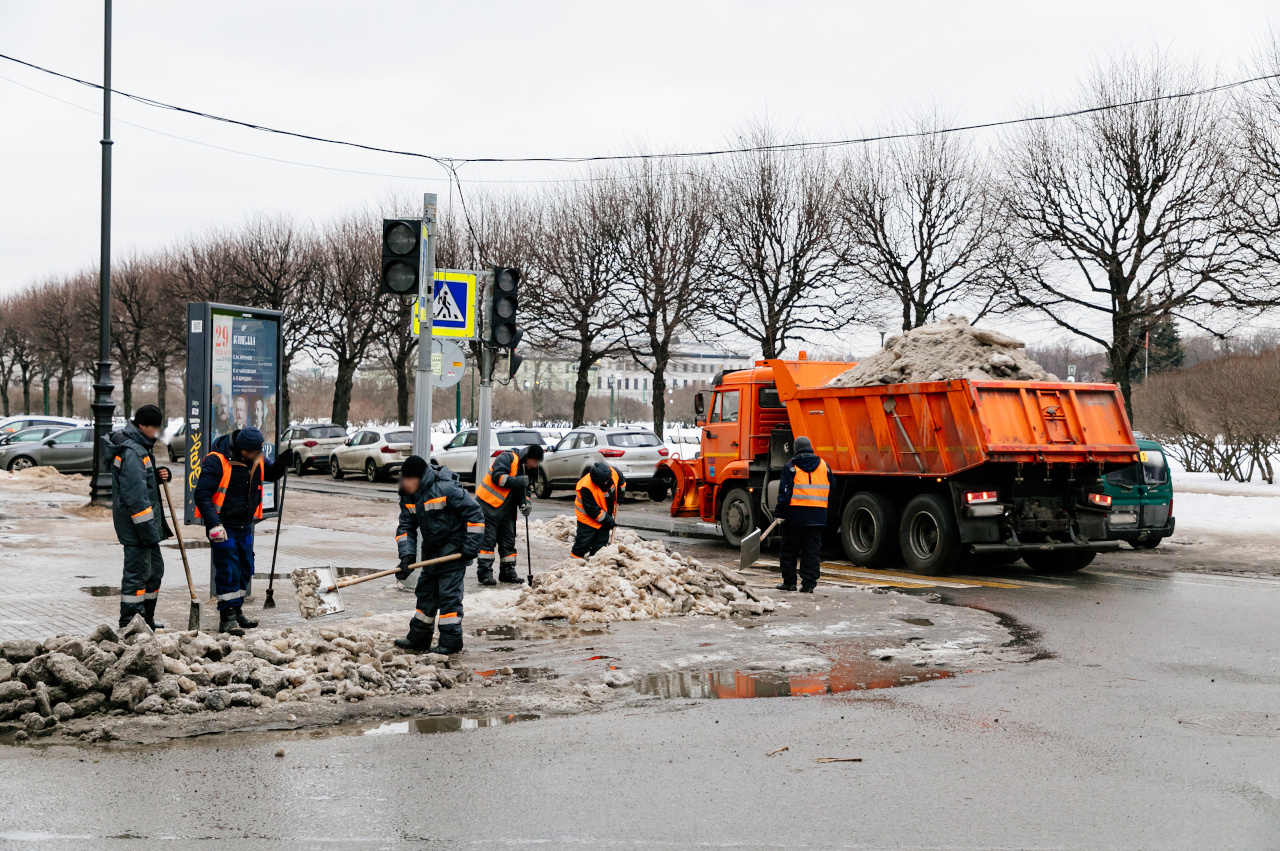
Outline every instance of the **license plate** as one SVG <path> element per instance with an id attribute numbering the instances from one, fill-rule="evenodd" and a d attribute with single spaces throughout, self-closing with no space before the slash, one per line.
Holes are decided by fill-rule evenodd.
<path id="1" fill-rule="evenodd" d="M 1112 513 L 1109 518 L 1109 521 L 1112 526 L 1125 525 L 1132 525 L 1137 523 L 1137 517 L 1136 513 Z"/>

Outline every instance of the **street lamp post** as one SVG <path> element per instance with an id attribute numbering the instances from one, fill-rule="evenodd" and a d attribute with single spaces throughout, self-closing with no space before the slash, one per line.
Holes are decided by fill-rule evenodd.
<path id="1" fill-rule="evenodd" d="M 112 19 L 112 0 L 105 0 L 104 36 L 103 123 L 101 178 L 100 300 L 99 359 L 97 366 L 97 380 L 94 385 L 95 397 L 91 407 L 94 414 L 94 471 L 91 481 L 91 503 L 99 504 L 111 502 L 112 485 L 103 450 L 104 439 L 110 435 L 115 405 L 112 396 L 114 388 L 111 382 L 110 337 L 110 314 L 111 302 L 110 279 L 111 165 L 112 142 L 110 132 L 110 120 Z"/>

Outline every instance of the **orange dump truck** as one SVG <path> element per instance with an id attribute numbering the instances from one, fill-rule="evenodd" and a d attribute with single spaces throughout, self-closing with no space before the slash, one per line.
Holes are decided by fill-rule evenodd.
<path id="1" fill-rule="evenodd" d="M 904 562 L 911 571 L 944 576 L 966 562 L 1010 563 L 1020 557 L 1038 571 L 1071 571 L 1089 564 L 1096 552 L 1118 548 L 1119 542 L 1105 540 L 1110 500 L 1103 492 L 1102 475 L 1138 460 L 1138 450 L 1117 387 L 1107 384 L 957 380 L 854 388 L 827 388 L 829 381 L 855 364 L 806 360 L 802 352 L 799 360 L 758 360 L 755 367 L 716 375 L 711 392 L 695 396 L 695 412 L 702 431 L 700 459 L 664 461 L 659 473 L 673 489 L 672 516 L 695 516 L 718 524 L 726 541 L 736 547 L 745 535 L 771 521 L 782 468 L 790 457 L 793 437 L 806 436 L 833 473 L 828 512 L 829 534 L 837 535 L 849 560 L 863 567 L 886 567 Z"/>

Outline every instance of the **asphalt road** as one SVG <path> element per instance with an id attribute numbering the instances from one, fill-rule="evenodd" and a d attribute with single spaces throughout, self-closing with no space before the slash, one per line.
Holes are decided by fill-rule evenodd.
<path id="1" fill-rule="evenodd" d="M 431 735 L 251 734 L 210 737 L 150 748 L 0 748 L 0 843 L 107 849 L 165 840 L 186 848 L 208 840 L 236 841 L 237 847 L 440 847 L 548 844 L 554 847 L 1267 848 L 1280 846 L 1280 581 L 1216 576 L 1119 572 L 1101 568 L 1066 579 L 1039 581 L 1020 572 L 1025 587 L 946 589 L 946 602 L 1000 611 L 1019 634 L 1043 651 L 1039 661 L 900 688 L 833 696 L 740 700 L 659 700 L 643 711 L 623 710 Z M 821 757 L 861 758 L 859 763 L 815 763 Z"/>

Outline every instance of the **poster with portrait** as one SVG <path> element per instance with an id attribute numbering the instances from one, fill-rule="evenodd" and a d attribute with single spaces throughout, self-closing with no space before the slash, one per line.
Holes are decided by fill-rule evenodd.
<path id="1" fill-rule="evenodd" d="M 264 455 L 268 464 L 276 455 L 280 428 L 278 401 L 282 378 L 280 359 L 282 313 L 210 303 L 189 304 L 187 394 L 188 398 L 187 493 L 187 523 L 195 522 L 191 497 L 202 460 L 219 437 L 249 426 L 257 427 L 264 434 Z M 263 515 L 274 514 L 276 506 L 274 483 L 264 483 Z"/>

